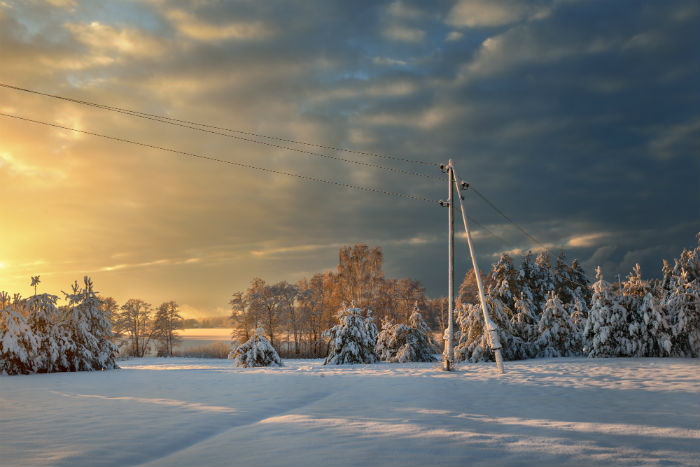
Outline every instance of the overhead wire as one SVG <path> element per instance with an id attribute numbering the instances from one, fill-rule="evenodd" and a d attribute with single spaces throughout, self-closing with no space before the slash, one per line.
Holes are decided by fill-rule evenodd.
<path id="1" fill-rule="evenodd" d="M 32 123 L 102 138 L 110 140 L 144 147 L 196 158 L 203 159 L 264 172 L 293 177 L 304 180 L 339 186 L 356 190 L 361 191 L 378 193 L 393 197 L 409 199 L 433 203 L 438 203 L 438 201 L 421 196 L 390 191 L 377 188 L 363 186 L 350 184 L 334 180 L 330 180 L 294 173 L 261 167 L 246 163 L 237 162 L 189 152 L 174 149 L 137 141 L 74 128 L 54 123 L 37 120 L 17 115 L 0 112 L 0 116 L 11 118 Z"/>
<path id="2" fill-rule="evenodd" d="M 528 232 L 522 227 L 508 216 L 473 186 L 469 185 L 469 188 L 486 203 L 502 217 L 508 222 L 515 227 L 528 238 L 541 246 L 541 247 L 546 248 L 546 245 L 532 235 Z"/>
<path id="3" fill-rule="evenodd" d="M 422 164 L 428 166 L 436 166 L 440 165 L 419 160 L 387 155 L 371 152 L 354 150 L 346 148 L 317 144 L 222 127 L 213 125 L 148 113 L 126 108 L 113 106 L 47 93 L 32 89 L 12 85 L 0 82 L 0 87 L 87 106 L 101 109 L 171 125 L 231 138 L 252 143 L 324 158 L 337 160 L 343 162 L 432 179 L 440 179 L 441 177 L 414 171 L 384 166 L 302 149 L 275 143 L 257 140 L 247 137 L 250 136 L 283 142 L 344 152 L 411 163 Z M 241 134 L 246 136 L 237 136 L 229 133 Z"/>
<path id="4" fill-rule="evenodd" d="M 424 174 L 419 172 L 364 162 L 264 141 L 257 140 L 243 136 L 237 136 L 232 133 L 277 141 L 350 153 L 429 166 L 439 166 L 439 164 L 431 163 L 425 161 L 364 151 L 353 150 L 348 148 L 306 142 L 218 126 L 160 115 L 119 107 L 53 94 L 0 82 L 0 87 L 96 108 L 202 132 L 213 134 L 284 150 L 292 151 L 312 156 L 336 160 L 341 162 L 363 166 L 430 179 L 441 179 L 441 176 Z M 474 187 L 470 186 L 477 195 L 503 218 L 531 240 L 546 249 L 546 246 L 509 217 L 493 203 Z M 1 115 L 64 129 L 129 143 L 136 144 L 140 143 L 129 140 L 99 134 L 7 114 Z M 475 219 L 469 216 L 480 227 L 502 243 L 512 248 L 510 244 Z M 183 152 L 142 143 L 148 147 L 184 154 Z M 338 184 L 349 187 L 353 185 L 318 179 L 315 181 Z M 249 165 L 249 168 L 278 173 L 271 169 L 261 168 Z M 298 174 L 283 173 L 300 178 L 307 177 Z M 354 186 L 358 189 L 369 191 L 367 187 Z M 232 163 L 230 161 L 216 160 L 220 162 Z"/>

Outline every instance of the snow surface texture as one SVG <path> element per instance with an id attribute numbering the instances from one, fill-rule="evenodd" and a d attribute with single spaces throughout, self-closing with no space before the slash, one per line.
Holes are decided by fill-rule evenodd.
<path id="1" fill-rule="evenodd" d="M 700 436 L 700 375 L 698 359 L 611 358 L 607 359 L 567 358 L 527 360 L 508 363 L 505 375 L 498 377 L 493 363 L 462 364 L 452 373 L 442 372 L 436 363 L 425 363 L 324 366 L 322 360 L 285 360 L 285 367 L 235 368 L 232 360 L 147 358 L 120 361 L 121 370 L 90 372 L 0 376 L 0 466 L 37 465 L 82 466 L 345 465 L 696 465 Z"/>

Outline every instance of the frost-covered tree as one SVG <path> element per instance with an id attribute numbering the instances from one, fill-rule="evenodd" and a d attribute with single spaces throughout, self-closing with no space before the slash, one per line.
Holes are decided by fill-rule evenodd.
<path id="1" fill-rule="evenodd" d="M 672 349 L 672 339 L 673 337 L 670 323 L 668 317 L 663 308 L 662 301 L 648 291 L 639 307 L 639 313 L 643 321 L 643 326 L 640 340 L 638 343 L 639 355 L 651 357 L 667 357 L 671 355 Z"/>
<path id="2" fill-rule="evenodd" d="M 533 290 L 535 265 L 533 261 L 531 252 L 529 250 L 523 258 L 518 273 L 519 288 L 520 292 L 515 300 L 525 300 L 531 304 L 533 304 L 534 298 Z"/>
<path id="3" fill-rule="evenodd" d="M 580 340 L 579 336 L 571 322 L 569 314 L 564 305 L 554 291 L 550 291 L 542 314 L 538 322 L 537 357 L 542 357 L 546 358 L 572 356 L 580 353 Z"/>
<path id="4" fill-rule="evenodd" d="M 574 259 L 569 270 L 569 274 L 571 281 L 571 288 L 575 297 L 577 296 L 582 299 L 587 308 L 590 303 L 592 295 L 592 290 L 589 284 L 589 281 L 585 273 L 579 263 L 577 259 Z"/>
<path id="5" fill-rule="evenodd" d="M 361 309 L 353 306 L 343 308 L 335 315 L 340 323 L 323 333 L 329 340 L 329 352 L 323 364 L 341 364 L 374 363 L 377 359 L 375 348 L 377 340 L 377 329 L 370 314 L 367 318 L 363 318 Z"/>
<path id="6" fill-rule="evenodd" d="M 544 251 L 539 253 L 535 261 L 534 269 L 532 275 L 532 283 L 530 284 L 533 294 L 533 302 L 539 315 L 543 312 L 549 292 L 555 290 L 554 277 L 551 268 L 548 251 Z"/>
<path id="7" fill-rule="evenodd" d="M 700 357 L 700 232 L 697 237 L 698 241 L 698 246 L 692 250 L 684 249 L 679 258 L 675 259 L 673 268 L 665 262 L 662 305 L 669 319 L 673 335 L 672 342 L 672 354 L 676 356 L 691 357 Z"/>
<path id="8" fill-rule="evenodd" d="M 480 303 L 459 307 L 456 314 L 456 320 L 459 328 L 457 345 L 455 347 L 456 360 L 473 362 L 482 361 L 495 361 L 495 355 L 491 347 L 490 339 L 484 323 L 484 318 Z M 510 323 L 513 313 L 497 296 L 486 295 L 486 305 L 488 314 L 496 326 L 502 347 L 502 355 L 505 360 L 517 360 L 529 358 L 533 355 L 531 344 L 518 337 L 513 335 Z"/>
<path id="9" fill-rule="evenodd" d="M 490 296 L 499 300 L 503 305 L 512 309 L 516 298 L 520 296 L 520 289 L 518 286 L 518 273 L 515 269 L 511 258 L 508 254 L 503 254 L 496 263 L 493 264 L 491 272 L 489 276 L 491 285 L 488 292 Z"/>
<path id="10" fill-rule="evenodd" d="M 67 328 L 62 322 L 61 315 L 56 305 L 58 297 L 50 294 L 36 294 L 25 301 L 28 314 L 27 320 L 31 331 L 37 340 L 37 351 L 33 358 L 36 371 L 41 372 L 50 372 L 67 371 L 70 367 L 67 358 L 68 350 L 71 346 L 69 333 Z"/>
<path id="11" fill-rule="evenodd" d="M 4 291 L 0 297 L 1 304 L 0 309 L 0 374 L 28 374 L 36 371 L 36 363 L 34 359 L 37 353 L 39 344 L 25 317 L 25 302 L 16 295 L 14 301 L 10 302 L 8 295 Z"/>
<path id="12" fill-rule="evenodd" d="M 68 303 L 65 324 L 69 338 L 69 345 L 66 351 L 66 357 L 71 371 L 87 371 L 112 369 L 117 368 L 116 362 L 117 348 L 112 342 L 111 325 L 104 312 L 101 301 L 94 290 L 92 280 L 86 275 L 84 281 L 84 288 L 79 286 L 77 282 L 73 283 L 71 293 L 64 293 Z"/>
<path id="13" fill-rule="evenodd" d="M 682 357 L 700 357 L 700 279 L 688 280 L 692 276 L 684 269 L 679 275 L 675 277 L 671 290 L 664 300 L 664 306 L 672 321 L 673 345 L 673 354 Z"/>
<path id="14" fill-rule="evenodd" d="M 590 357 L 615 357 L 632 355 L 634 351 L 634 344 L 630 341 L 627 314 L 627 310 L 621 303 L 621 295 L 614 292 L 611 284 L 604 280 L 599 266 L 596 271 L 597 282 L 593 284 L 593 294 L 588 318 L 584 332 L 585 353 Z"/>
<path id="15" fill-rule="evenodd" d="M 439 352 L 438 346 L 432 337 L 430 330 L 422 317 L 416 303 L 409 319 L 409 325 L 393 323 L 388 317 L 383 321 L 382 330 L 378 335 L 375 350 L 380 360 L 401 363 L 413 361 L 429 362 L 436 361 L 434 354 Z"/>
<path id="16" fill-rule="evenodd" d="M 523 293 L 515 302 L 515 306 L 513 315 L 510 320 L 511 327 L 513 335 L 520 338 L 525 342 L 532 342 L 536 340 L 538 334 L 537 325 L 538 319 L 532 301 Z"/>
<path id="17" fill-rule="evenodd" d="M 647 330 L 647 323 L 645 323 L 641 308 L 642 304 L 646 296 L 651 290 L 649 283 L 642 278 L 640 265 L 637 263 L 622 285 L 622 293 L 621 304 L 627 309 L 627 336 L 631 346 L 629 356 L 644 356 L 647 348 L 646 341 L 648 337 L 646 334 Z"/>
<path id="18" fill-rule="evenodd" d="M 235 367 L 255 367 L 282 366 L 282 362 L 277 352 L 272 345 L 269 340 L 265 337 L 263 329 L 257 328 L 252 336 L 245 342 L 234 349 L 228 356 L 229 359 L 235 359 Z"/>

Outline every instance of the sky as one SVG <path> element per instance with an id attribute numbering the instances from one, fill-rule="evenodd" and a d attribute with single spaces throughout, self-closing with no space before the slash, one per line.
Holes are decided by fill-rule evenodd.
<path id="1" fill-rule="evenodd" d="M 577 257 L 592 280 L 599 264 L 608 280 L 627 275 L 637 262 L 646 277 L 659 277 L 663 257 L 670 260 L 697 244 L 700 216 L 700 6 L 697 1 L 510 1 L 466 0 L 427 2 L 318 1 L 141 1 L 0 0 L 0 83 L 56 95 L 324 147 L 233 133 L 236 139 L 0 87 L 0 113 L 252 166 L 417 198 L 390 195 L 186 156 L 0 115 L 0 290 L 31 294 L 30 275 L 41 275 L 40 291 L 57 293 L 89 274 L 102 294 L 118 299 L 141 298 L 155 305 L 173 299 L 192 317 L 227 313 L 230 296 L 258 276 L 269 282 L 294 281 L 337 267 L 339 247 L 360 242 L 383 248 L 387 276 L 419 279 L 432 297 L 447 295 L 447 210 L 436 203 L 447 196 L 447 178 L 436 166 L 453 158 L 458 175 L 539 242 L 527 237 L 470 190 L 463 192 L 480 267 L 486 271 L 501 253 L 563 249 L 570 260 Z M 458 280 L 469 269 L 465 238 L 457 222 L 456 273 Z M 336 151 L 337 147 L 389 157 Z"/>

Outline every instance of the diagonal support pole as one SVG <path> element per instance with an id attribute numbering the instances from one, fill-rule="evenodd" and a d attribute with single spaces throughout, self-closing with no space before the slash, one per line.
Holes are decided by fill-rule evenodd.
<path id="1" fill-rule="evenodd" d="M 457 192 L 457 197 L 459 200 L 463 222 L 466 234 L 468 247 L 471 258 L 478 289 L 481 306 L 485 325 L 489 338 L 490 345 L 495 354 L 496 361 L 498 372 L 502 374 L 504 371 L 500 339 L 497 332 L 497 327 L 490 317 L 486 309 L 485 298 L 480 272 L 475 254 L 468 224 L 468 219 L 466 215 L 461 190 L 453 163 L 450 159 L 451 172 Z"/>

